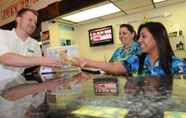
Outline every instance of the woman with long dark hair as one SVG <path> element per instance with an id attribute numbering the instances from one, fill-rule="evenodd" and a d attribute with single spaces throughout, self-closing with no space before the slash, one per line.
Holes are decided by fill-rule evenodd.
<path id="1" fill-rule="evenodd" d="M 155 64 L 158 60 L 159 62 L 159 66 L 162 68 L 166 75 L 167 74 L 171 74 L 172 59 L 175 59 L 174 54 L 170 44 L 168 34 L 165 27 L 160 23 L 158 22 L 150 22 L 148 23 L 147 23 L 140 25 L 138 32 L 139 36 L 139 41 L 142 48 L 142 51 L 148 54 L 150 58 L 151 64 Z"/>

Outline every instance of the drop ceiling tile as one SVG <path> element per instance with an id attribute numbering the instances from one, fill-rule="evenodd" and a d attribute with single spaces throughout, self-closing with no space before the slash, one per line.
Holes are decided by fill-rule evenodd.
<path id="1" fill-rule="evenodd" d="M 127 13 L 137 12 L 138 11 L 145 10 L 151 8 L 153 8 L 153 5 L 151 0 L 114 0 L 113 2 L 120 8 Z"/>
<path id="2" fill-rule="evenodd" d="M 155 5 L 157 8 L 162 7 L 173 5 L 178 4 L 185 2 L 186 2 L 186 0 L 168 0 L 163 2 L 157 3 Z"/>
<path id="3" fill-rule="evenodd" d="M 149 6 L 145 6 L 132 9 L 128 10 L 125 11 L 129 14 L 131 14 L 139 12 L 146 11 L 154 9 L 153 5 L 147 5 Z"/>

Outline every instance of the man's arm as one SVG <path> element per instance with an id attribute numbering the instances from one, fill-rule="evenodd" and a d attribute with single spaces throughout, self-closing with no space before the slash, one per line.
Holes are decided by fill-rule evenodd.
<path id="1" fill-rule="evenodd" d="M 59 86 L 60 85 L 61 85 L 63 80 L 61 79 L 52 79 L 54 80 L 50 80 L 44 83 L 29 84 L 25 84 L 19 85 L 15 87 L 13 87 L 3 91 L 2 93 L 2 97 L 4 97 L 4 98 L 9 100 L 14 101 L 18 99 L 22 98 L 26 96 L 35 94 L 41 92 L 46 92 L 44 91 L 55 89 L 55 87 Z"/>
<path id="2" fill-rule="evenodd" d="M 0 56 L 0 63 L 4 65 L 12 66 L 17 67 L 28 67 L 38 65 L 44 66 L 57 67 L 61 66 L 62 62 L 60 60 L 56 60 L 45 57 L 29 56 L 24 56 L 19 54 L 11 53 L 6 53 Z"/>

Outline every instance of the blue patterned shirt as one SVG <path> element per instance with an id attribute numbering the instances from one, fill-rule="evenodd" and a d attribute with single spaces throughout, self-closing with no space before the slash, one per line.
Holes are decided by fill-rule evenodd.
<path id="1" fill-rule="evenodd" d="M 164 70 L 163 70 L 161 66 L 160 68 L 160 63 L 158 59 L 155 63 L 156 64 L 151 64 L 149 56 L 147 55 L 144 60 L 143 71 L 142 70 L 142 75 L 147 76 L 165 76 L 165 74 Z M 138 75 L 139 63 L 139 57 L 137 56 L 132 56 L 126 60 L 122 61 L 123 66 L 127 69 L 128 73 L 134 75 L 132 76 Z M 175 74 L 183 73 L 185 69 L 184 70 L 184 65 L 185 65 L 182 59 L 180 59 L 175 56 L 173 56 L 172 59 L 171 71 L 174 75 Z"/>
<path id="2" fill-rule="evenodd" d="M 120 61 L 128 59 L 128 57 L 133 56 L 131 55 L 136 55 L 140 53 L 140 47 L 138 42 L 134 41 L 133 42 L 131 46 L 126 53 L 125 49 L 122 47 L 120 47 L 115 50 L 110 60 L 110 62 Z"/>

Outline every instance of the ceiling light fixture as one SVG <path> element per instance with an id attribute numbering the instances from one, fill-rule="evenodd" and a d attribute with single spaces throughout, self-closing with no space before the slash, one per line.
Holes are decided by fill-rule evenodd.
<path id="1" fill-rule="evenodd" d="M 110 14 L 115 13 L 120 11 L 121 10 L 114 5 L 115 4 L 110 3 L 108 4 L 107 4 L 97 7 L 93 8 L 83 11 L 82 11 L 78 13 L 77 13 L 67 16 L 61 18 L 67 20 L 74 22 L 79 22 L 87 20 L 98 17 Z"/>
<path id="2" fill-rule="evenodd" d="M 166 1 L 168 0 L 153 0 L 154 3 L 157 3 Z"/>

